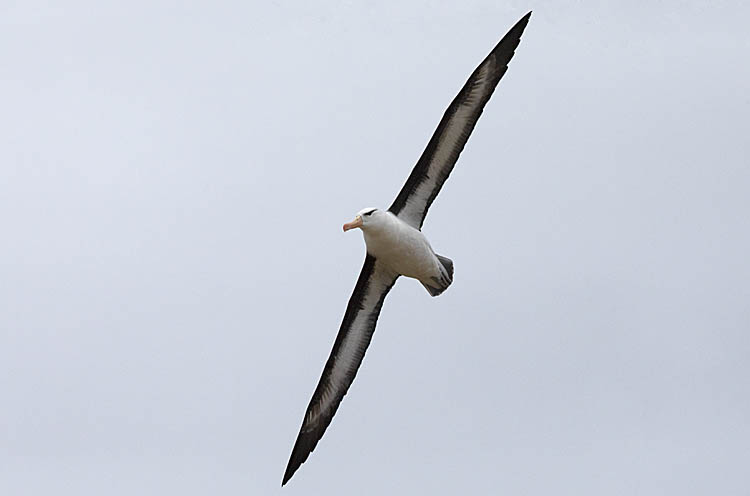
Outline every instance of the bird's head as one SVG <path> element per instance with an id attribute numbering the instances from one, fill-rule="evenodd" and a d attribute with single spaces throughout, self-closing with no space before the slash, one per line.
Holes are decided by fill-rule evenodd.
<path id="1" fill-rule="evenodd" d="M 343 225 L 343 230 L 346 231 L 356 228 L 366 229 L 380 221 L 383 214 L 382 210 L 372 207 L 368 207 L 358 212 L 354 219 L 350 222 Z"/>

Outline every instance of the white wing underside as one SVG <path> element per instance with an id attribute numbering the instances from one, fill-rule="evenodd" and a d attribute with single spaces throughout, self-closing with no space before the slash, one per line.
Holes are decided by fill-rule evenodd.
<path id="1" fill-rule="evenodd" d="M 405 222 L 420 230 L 429 208 L 453 169 L 457 160 L 487 103 L 500 80 L 505 73 L 530 17 L 530 12 L 520 20 L 505 36 L 475 70 L 448 108 L 419 160 L 389 210 Z"/>
<path id="2" fill-rule="evenodd" d="M 317 387 L 309 404 L 286 470 L 282 484 L 286 482 L 314 449 L 331 421 L 341 401 L 351 385 L 361 364 L 374 332 L 377 320 L 385 297 L 397 279 L 398 275 L 379 264 L 375 258 L 368 254 L 349 302 L 336 340 Z"/>

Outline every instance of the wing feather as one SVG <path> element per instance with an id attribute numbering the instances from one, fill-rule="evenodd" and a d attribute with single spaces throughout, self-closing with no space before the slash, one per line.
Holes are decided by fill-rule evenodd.
<path id="1" fill-rule="evenodd" d="M 321 377 L 306 411 L 301 428 L 293 449 L 283 478 L 282 485 L 286 483 L 314 449 L 326 430 L 355 377 L 370 343 L 383 302 L 398 276 L 380 266 L 375 258 L 368 254 L 346 309 L 343 320 L 332 350 Z"/>
<path id="2" fill-rule="evenodd" d="M 507 70 L 508 64 L 520 42 L 520 38 L 531 16 L 531 11 L 517 22 L 475 70 L 448 108 L 419 160 L 389 210 L 403 220 L 414 227 L 420 230 L 429 208 L 447 179 L 496 86 Z"/>

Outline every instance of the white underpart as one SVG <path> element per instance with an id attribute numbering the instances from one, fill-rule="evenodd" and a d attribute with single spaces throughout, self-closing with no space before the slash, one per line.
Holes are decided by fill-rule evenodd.
<path id="1" fill-rule="evenodd" d="M 387 211 L 377 211 L 368 218 L 362 229 L 367 247 L 367 251 L 386 267 L 401 275 L 417 279 L 428 284 L 434 284 L 433 278 L 441 279 L 442 267 L 429 243 L 423 233 Z"/>

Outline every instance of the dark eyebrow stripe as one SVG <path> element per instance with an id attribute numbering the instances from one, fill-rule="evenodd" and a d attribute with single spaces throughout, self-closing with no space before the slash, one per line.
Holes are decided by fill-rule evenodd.
<path id="1" fill-rule="evenodd" d="M 374 209 L 368 212 L 363 213 L 363 215 L 366 215 L 364 216 L 370 215 L 376 211 L 378 209 Z"/>

